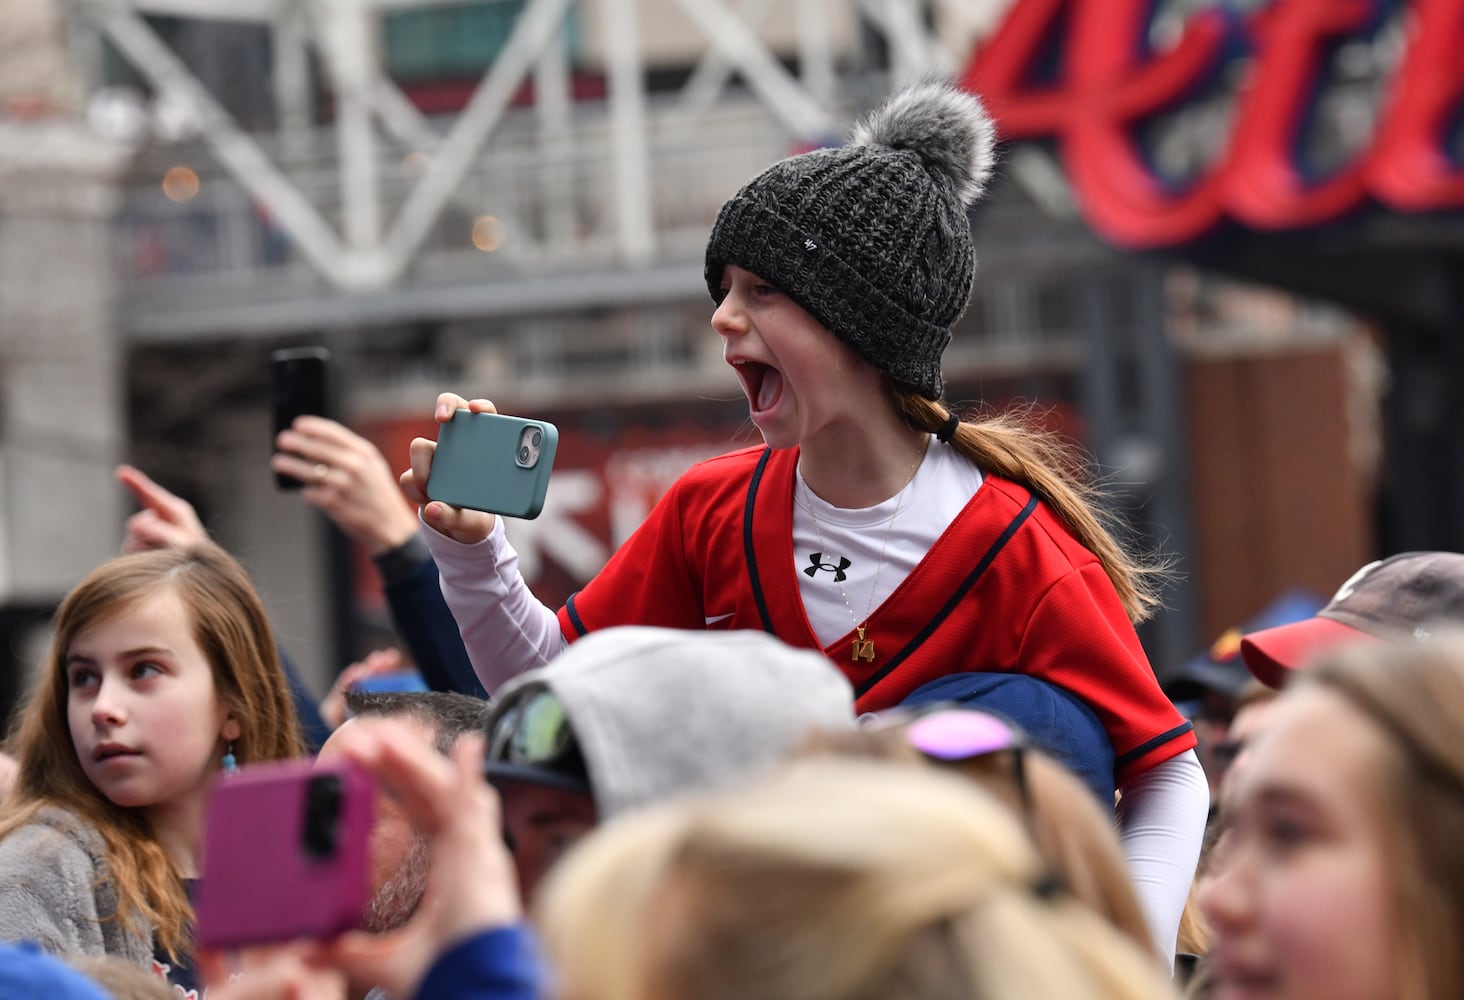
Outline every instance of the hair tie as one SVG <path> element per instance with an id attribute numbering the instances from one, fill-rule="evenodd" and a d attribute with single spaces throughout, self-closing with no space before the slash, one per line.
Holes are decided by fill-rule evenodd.
<path id="1" fill-rule="evenodd" d="M 961 422 L 959 417 L 954 413 L 949 413 L 944 425 L 936 432 L 937 439 L 944 444 L 949 444 Z"/>

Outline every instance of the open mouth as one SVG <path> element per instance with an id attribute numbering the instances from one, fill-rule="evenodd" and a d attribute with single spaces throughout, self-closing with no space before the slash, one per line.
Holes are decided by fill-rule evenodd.
<path id="1" fill-rule="evenodd" d="M 781 396 L 783 385 L 783 377 L 777 369 L 763 363 L 752 361 L 735 361 L 733 366 L 751 403 L 753 413 L 765 412 L 774 406 Z"/>
<path id="2" fill-rule="evenodd" d="M 92 755 L 95 762 L 103 762 L 123 757 L 139 756 L 139 752 L 130 748 L 118 745 L 105 744 L 97 748 Z"/>

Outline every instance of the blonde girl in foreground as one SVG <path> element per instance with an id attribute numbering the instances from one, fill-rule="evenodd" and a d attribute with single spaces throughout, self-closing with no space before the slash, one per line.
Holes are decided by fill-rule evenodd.
<path id="1" fill-rule="evenodd" d="M 584 1000 L 738 1000 L 752 997 L 785 1000 L 1025 1000 L 1039 996 L 1072 1000 L 1145 1000 L 1173 995 L 1153 955 L 1064 893 L 1041 864 L 1009 810 L 961 779 L 900 764 L 813 757 L 758 785 L 726 794 L 688 800 L 618 819 L 586 839 L 551 875 L 540 901 L 539 922 L 563 997 Z"/>

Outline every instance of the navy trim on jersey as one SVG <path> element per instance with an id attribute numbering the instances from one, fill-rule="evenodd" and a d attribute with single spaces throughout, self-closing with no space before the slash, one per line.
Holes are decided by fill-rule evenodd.
<path id="1" fill-rule="evenodd" d="M 570 595 L 566 602 L 565 608 L 571 623 L 581 637 L 587 634 L 588 630 L 575 609 L 575 600 L 579 592 L 577 591 Z"/>
<path id="2" fill-rule="evenodd" d="M 752 475 L 744 507 L 743 542 L 752 591 L 763 629 L 770 634 L 775 634 L 758 573 L 753 530 L 753 520 L 755 501 L 763 473 L 772 453 L 772 448 L 766 448 L 759 460 Z"/>
<path id="3" fill-rule="evenodd" d="M 1192 722 L 1187 721 L 1182 724 L 1170 730 L 1155 737 L 1119 756 L 1115 760 L 1115 767 L 1116 771 L 1127 764 L 1162 745 L 1193 730 Z"/>
<path id="4" fill-rule="evenodd" d="M 861 697 L 891 673 L 940 627 L 946 618 L 950 615 L 1012 537 L 1038 506 L 1038 499 L 1035 492 L 1024 507 L 991 545 L 978 563 L 934 616 L 920 632 L 888 661 L 885 666 L 865 680 L 856 687 L 856 698 Z"/>

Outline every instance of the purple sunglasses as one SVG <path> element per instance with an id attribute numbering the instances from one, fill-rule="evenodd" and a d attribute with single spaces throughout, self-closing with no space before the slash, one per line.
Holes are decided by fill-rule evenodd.
<path id="1" fill-rule="evenodd" d="M 1029 744 L 1027 737 L 1018 727 L 999 716 L 982 711 L 957 707 L 933 706 L 930 711 L 919 715 L 905 725 L 905 739 L 910 746 L 927 757 L 937 761 L 952 763 L 1010 750 L 1014 756 L 1014 777 L 1023 808 L 1030 818 L 1031 808 L 1030 794 L 1025 771 L 1025 750 Z"/>

